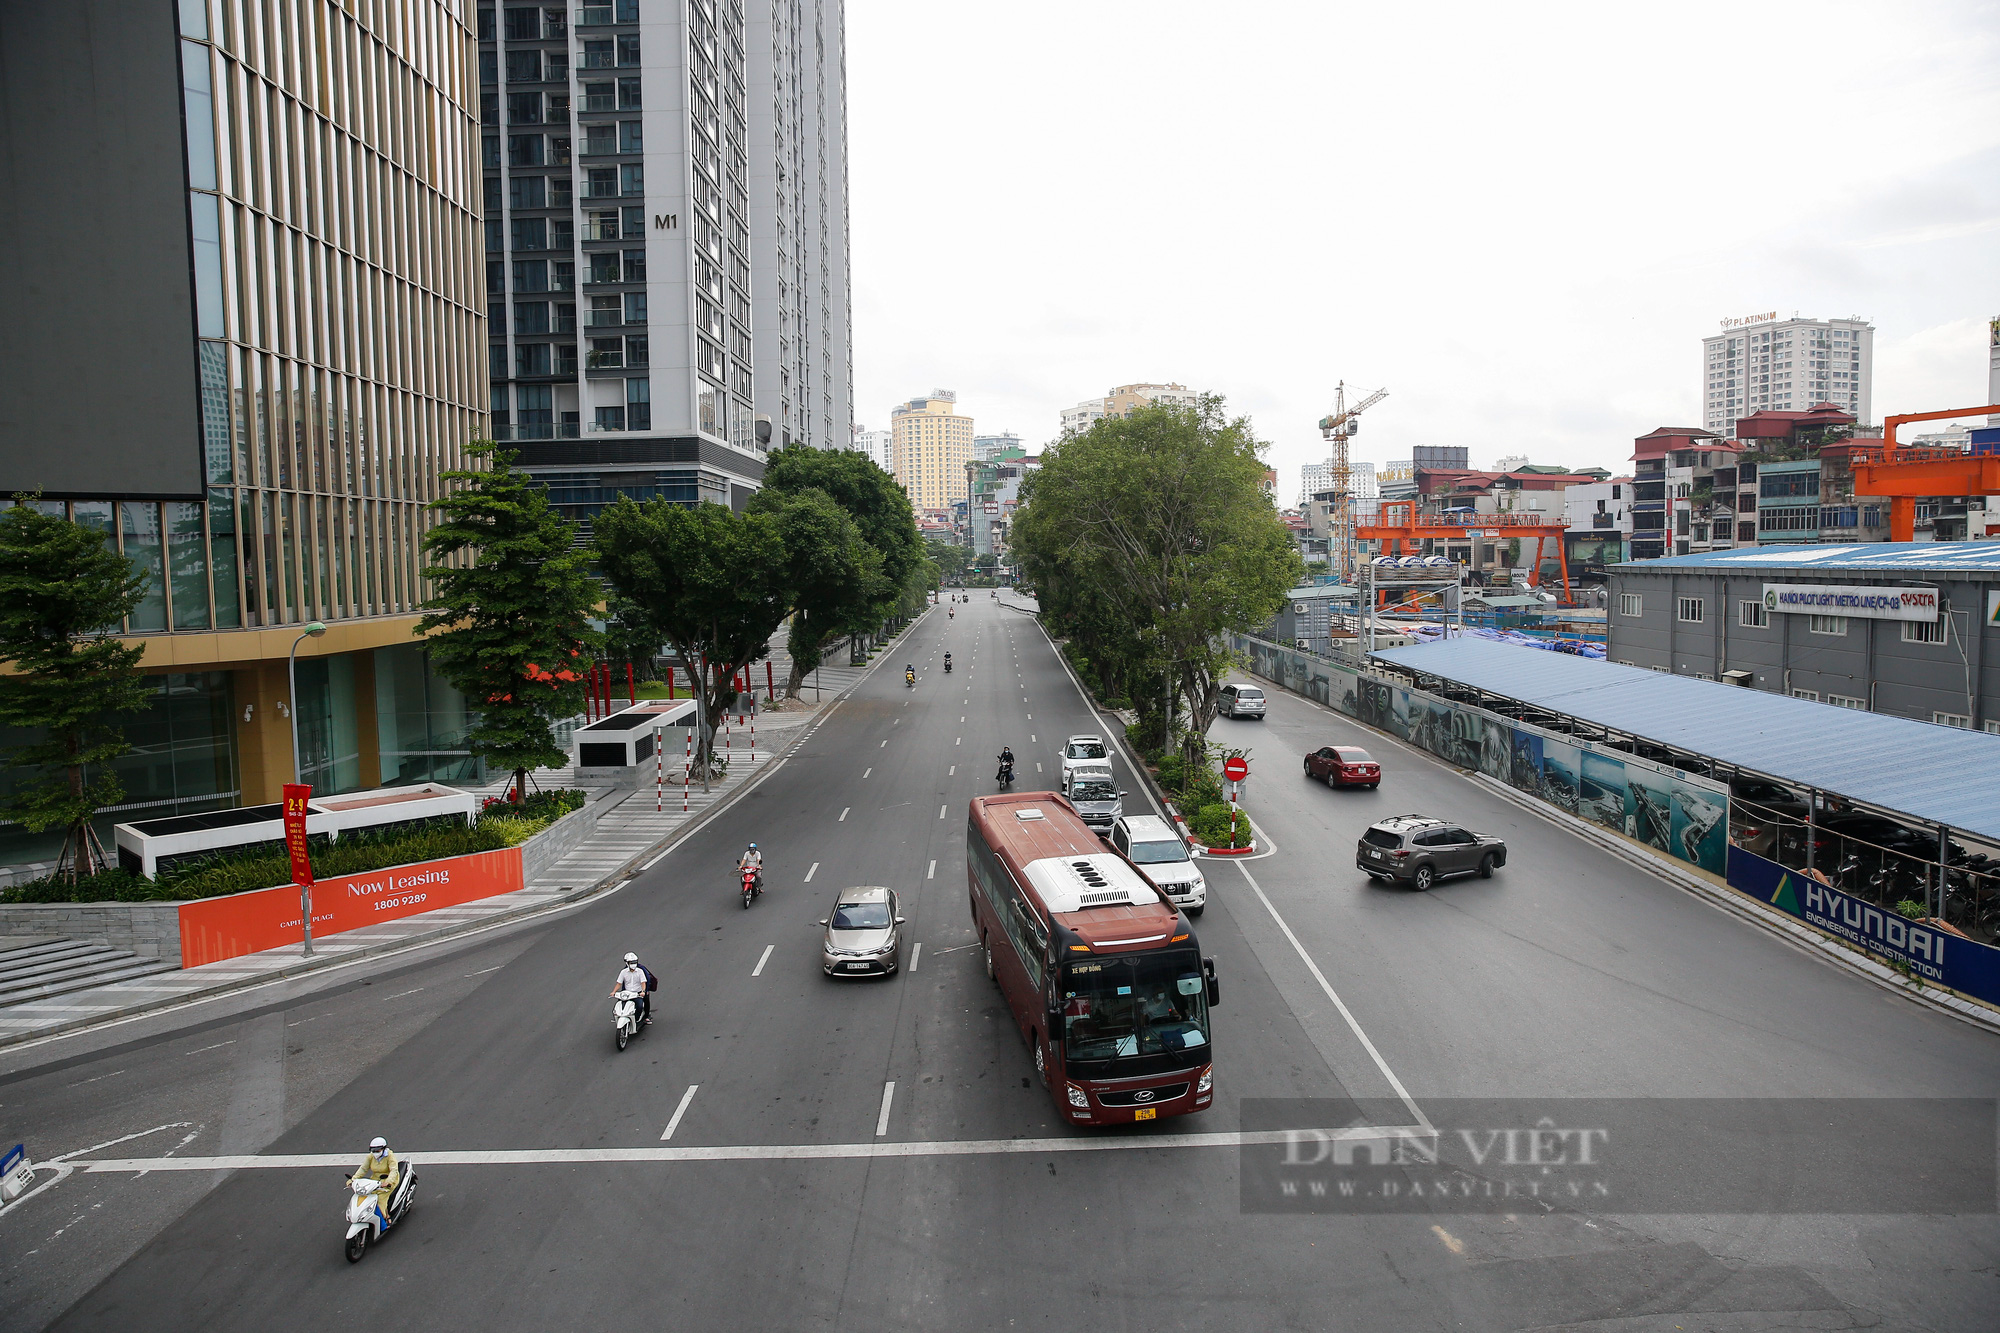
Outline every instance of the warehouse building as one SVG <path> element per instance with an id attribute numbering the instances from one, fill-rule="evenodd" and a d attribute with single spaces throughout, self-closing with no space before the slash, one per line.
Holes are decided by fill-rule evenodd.
<path id="1" fill-rule="evenodd" d="M 2000 542 L 1911 542 L 1783 546 L 1713 551 L 1616 565 L 1610 569 L 1609 659 L 1617 663 L 1738 684 L 1845 707 L 2000 734 Z"/>

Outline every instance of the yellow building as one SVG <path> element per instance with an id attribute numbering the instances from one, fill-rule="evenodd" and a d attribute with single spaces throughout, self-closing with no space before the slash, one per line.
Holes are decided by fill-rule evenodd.
<path id="1" fill-rule="evenodd" d="M 974 419 L 956 413 L 956 392 L 939 389 L 927 397 L 913 399 L 892 409 L 891 444 L 892 471 L 917 510 L 944 509 L 966 498 L 966 465 L 973 455 Z"/>

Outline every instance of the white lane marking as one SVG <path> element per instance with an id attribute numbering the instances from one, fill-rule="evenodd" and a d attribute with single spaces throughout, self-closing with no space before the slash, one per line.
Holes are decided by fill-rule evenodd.
<path id="1" fill-rule="evenodd" d="M 1332 1002 L 1392 1088 L 1418 1123 L 1428 1132 L 1434 1132 L 1434 1128 L 1330 983 L 1323 972 L 1245 866 L 1238 864 L 1238 869 Z"/>
<path id="2" fill-rule="evenodd" d="M 836 822 L 844 822 L 851 808 L 852 807 L 845 807 L 842 811 Z"/>
<path id="3" fill-rule="evenodd" d="M 865 779 L 872 774 L 872 765 L 864 770 L 863 778 Z"/>
<path id="4" fill-rule="evenodd" d="M 900 725 L 900 719 L 896 719 L 892 721 L 892 725 Z"/>
<path id="5" fill-rule="evenodd" d="M 680 1100 L 661 1137 L 662 1142 L 670 1139 L 684 1116 L 699 1085 L 690 1085 Z"/>
<path id="6" fill-rule="evenodd" d="M 894 1091 L 895 1083 L 892 1079 L 886 1083 L 876 1128 L 877 1137 L 885 1136 L 887 1132 Z"/>
<path id="7" fill-rule="evenodd" d="M 83 1086 L 106 1079 L 122 1075 L 126 1071 L 118 1070 L 110 1073 L 96 1076 L 68 1085 L 71 1088 Z"/>
<path id="8" fill-rule="evenodd" d="M 419 987 L 411 990 L 399 993 L 385 998 L 390 999 L 401 998 L 410 994 L 418 993 L 427 988 Z"/>
<path id="9" fill-rule="evenodd" d="M 921 955 L 922 943 L 919 942 L 913 945 L 908 971 L 913 974 L 917 970 Z"/>
<path id="10" fill-rule="evenodd" d="M 886 748 L 887 739 L 886 741 L 886 737 L 880 744 L 879 748 Z"/>
<path id="11" fill-rule="evenodd" d="M 1028 720 L 1032 720 L 1032 713 L 1029 713 L 1025 715 Z M 1032 734 L 1031 739 L 1032 741 Z"/>
<path id="12" fill-rule="evenodd" d="M 816 860 L 811 866 L 805 876 L 803 882 L 807 883 L 811 882 L 820 864 Z"/>
<path id="13" fill-rule="evenodd" d="M 753 978 L 759 977 L 774 950 L 775 945 L 767 945 L 754 969 L 752 974 Z"/>
<path id="14" fill-rule="evenodd" d="M 935 870 L 937 862 L 934 859 L 929 862 L 926 879 L 934 879 L 935 875 Z"/>
<path id="15" fill-rule="evenodd" d="M 1440 1225 L 1433 1225 L 1430 1229 L 1439 1239 L 1449 1251 L 1455 1255 L 1462 1255 L 1466 1249 L 1463 1241 L 1453 1236 Z"/>
<path id="16" fill-rule="evenodd" d="M 961 715 L 961 724 L 966 720 L 966 715 Z"/>
<path id="17" fill-rule="evenodd" d="M 1043 767 L 1042 763 L 1038 761 L 1036 765 L 1037 772 L 1040 773 L 1043 771 Z"/>
<path id="18" fill-rule="evenodd" d="M 962 736 L 955 739 L 954 744 L 957 745 L 962 744 Z"/>
<path id="19" fill-rule="evenodd" d="M 186 1052 L 183 1053 L 186 1055 L 192 1055 L 223 1048 L 228 1045 L 235 1044 L 237 1039 L 232 1039 L 228 1041 Z"/>
<path id="20" fill-rule="evenodd" d="M 153 1128 L 129 1134 L 99 1143 L 90 1147 L 75 1150 L 51 1159 L 51 1163 L 61 1163 L 80 1156 L 173 1128 L 192 1128 L 196 1122 L 170 1122 Z"/>
<path id="21" fill-rule="evenodd" d="M 938 818 L 942 819 L 946 817 L 947 805 L 941 804 Z"/>
<path id="22" fill-rule="evenodd" d="M 558 1148 L 499 1150 L 414 1150 L 403 1159 L 429 1166 L 488 1166 L 523 1167 L 604 1163 L 807 1160 L 1012 1155 L 1158 1149 L 1234 1148 L 1290 1144 L 1302 1138 L 1320 1142 L 1435 1133 L 1416 1126 L 1350 1126 L 1346 1127 L 1076 1138 L 920 1141 L 665 1148 L 652 1147 Z M 353 1168 L 351 1154 L 312 1154 L 110 1159 L 77 1162 L 72 1165 L 92 1174 L 260 1169 Z"/>
<path id="23" fill-rule="evenodd" d="M 1035 743 L 1037 739 L 1035 734 L 1031 733 L 1030 739 L 1031 743 Z"/>

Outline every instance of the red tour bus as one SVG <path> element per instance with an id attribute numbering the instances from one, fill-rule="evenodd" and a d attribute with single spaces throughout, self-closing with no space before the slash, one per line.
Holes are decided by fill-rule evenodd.
<path id="1" fill-rule="evenodd" d="M 977 797 L 969 803 L 968 891 L 989 974 L 997 980 L 1043 1080 L 1060 1110 L 1075 1125 L 1121 1124 L 1206 1110 L 1213 1097 L 1209 1009 L 1220 1000 L 1214 964 L 1201 956 L 1190 923 L 1134 867 L 1099 838 L 1064 799 L 1050 791 Z"/>

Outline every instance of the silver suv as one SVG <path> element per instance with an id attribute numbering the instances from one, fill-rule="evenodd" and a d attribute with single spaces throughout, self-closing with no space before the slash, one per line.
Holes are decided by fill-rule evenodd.
<path id="1" fill-rule="evenodd" d="M 1411 814 L 1382 819 L 1369 827 L 1357 844 L 1356 865 L 1372 878 L 1394 883 L 1404 883 L 1422 892 L 1440 880 L 1474 873 L 1489 879 L 1494 869 L 1506 864 L 1507 850 L 1502 838 L 1478 833 L 1440 819 Z"/>
<path id="2" fill-rule="evenodd" d="M 1220 715 L 1232 718 L 1252 717 L 1262 720 L 1266 714 L 1266 697 L 1261 688 L 1252 685 L 1231 683 L 1223 686 L 1219 696 L 1218 711 Z"/>

